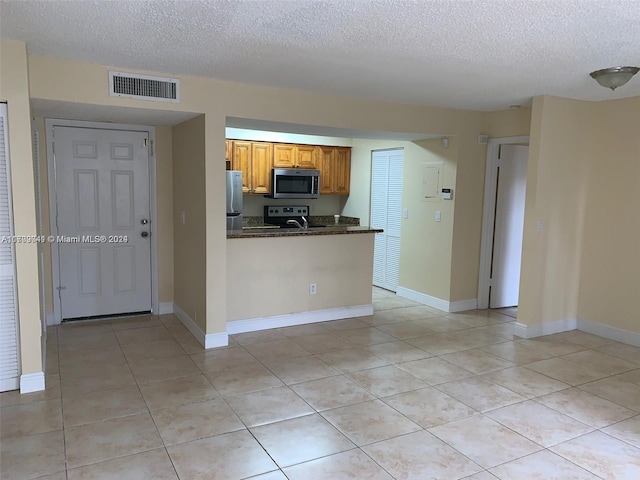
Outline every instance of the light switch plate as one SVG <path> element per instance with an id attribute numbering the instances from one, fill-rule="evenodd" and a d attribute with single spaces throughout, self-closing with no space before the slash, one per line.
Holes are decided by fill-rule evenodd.
<path id="1" fill-rule="evenodd" d="M 441 220 L 441 211 L 436 211 L 435 214 L 435 220 L 436 222 L 440 222 Z"/>
<path id="2" fill-rule="evenodd" d="M 403 217 L 404 219 L 408 219 L 408 209 L 404 208 L 406 209 L 403 209 Z"/>

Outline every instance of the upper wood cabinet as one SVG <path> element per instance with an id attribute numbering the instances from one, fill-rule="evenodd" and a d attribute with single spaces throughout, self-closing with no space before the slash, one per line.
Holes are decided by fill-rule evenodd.
<path id="1" fill-rule="evenodd" d="M 271 193 L 273 144 L 265 142 L 253 142 L 252 146 L 251 193 L 267 195 Z"/>
<path id="2" fill-rule="evenodd" d="M 243 174 L 243 193 L 271 194 L 271 176 L 273 149 L 271 143 L 265 142 L 233 141 L 233 153 L 232 166 L 233 170 L 240 170 Z"/>
<path id="3" fill-rule="evenodd" d="M 225 153 L 226 169 L 231 171 L 232 167 L 232 161 L 231 163 L 232 155 L 232 141 L 230 140 L 226 140 L 225 143 Z"/>
<path id="4" fill-rule="evenodd" d="M 317 151 L 320 175 L 320 194 L 330 194 L 335 193 L 334 189 L 335 179 L 334 175 L 335 153 L 335 147 L 319 146 L 316 147 Z"/>
<path id="5" fill-rule="evenodd" d="M 273 168 L 295 168 L 296 156 L 296 146 L 288 144 L 273 144 Z"/>
<path id="6" fill-rule="evenodd" d="M 315 146 L 311 145 L 281 144 L 274 144 L 273 149 L 274 153 L 273 162 L 273 168 L 297 168 L 316 169 L 318 164 L 315 152 Z"/>
<path id="7" fill-rule="evenodd" d="M 239 140 L 226 140 L 227 162 L 233 170 L 239 170 L 243 172 L 243 193 L 268 195 L 272 193 L 272 168 L 287 168 L 318 169 L 320 173 L 320 194 L 327 194 L 350 195 L 351 147 L 318 146 L 299 144 L 288 144 Z"/>
<path id="8" fill-rule="evenodd" d="M 250 181 L 251 179 L 251 159 L 252 155 L 251 150 L 251 142 L 245 141 L 232 141 L 232 170 L 237 170 L 242 171 L 242 189 L 243 193 L 251 193 Z"/>
<path id="9" fill-rule="evenodd" d="M 345 147 L 340 147 L 318 146 L 316 149 L 320 173 L 320 194 L 331 194 L 348 195 L 350 191 L 351 148 Z"/>
<path id="10" fill-rule="evenodd" d="M 317 169 L 318 165 L 316 150 L 316 147 L 312 145 L 297 145 L 297 163 L 296 168 Z"/>
<path id="11" fill-rule="evenodd" d="M 337 147 L 335 150 L 334 177 L 335 182 L 334 187 L 334 192 L 341 195 L 348 195 L 350 191 L 351 154 L 351 148 L 345 147 Z"/>

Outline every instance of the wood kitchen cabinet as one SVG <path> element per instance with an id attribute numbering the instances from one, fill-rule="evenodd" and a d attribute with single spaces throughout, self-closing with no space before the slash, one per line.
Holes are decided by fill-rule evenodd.
<path id="1" fill-rule="evenodd" d="M 320 175 L 320 194 L 331 194 L 348 195 L 350 190 L 351 149 L 347 147 L 316 146 Z"/>
<path id="2" fill-rule="evenodd" d="M 273 144 L 273 168 L 295 168 L 296 156 L 296 145 L 286 144 Z"/>
<path id="3" fill-rule="evenodd" d="M 225 143 L 225 154 L 226 170 L 231 170 L 232 168 L 232 161 L 231 163 L 232 155 L 232 141 L 230 140 L 226 140 Z"/>
<path id="4" fill-rule="evenodd" d="M 316 146 L 319 165 L 320 177 L 320 194 L 330 194 L 335 193 L 334 190 L 335 178 L 333 173 L 335 161 L 335 147 L 319 146 L 317 148 Z"/>
<path id="5" fill-rule="evenodd" d="M 320 146 L 301 144 L 290 144 L 263 142 L 255 142 L 244 140 L 226 140 L 227 161 L 231 160 L 231 169 L 243 171 L 243 193 L 267 195 L 271 194 L 272 186 L 272 168 L 287 168 L 318 169 L 320 173 L 320 194 L 350 195 L 351 147 Z"/>
<path id="6" fill-rule="evenodd" d="M 349 195 L 350 191 L 351 154 L 351 148 L 343 147 L 337 147 L 335 150 L 334 177 L 335 181 L 334 188 L 334 192 L 340 195 Z"/>
<path id="7" fill-rule="evenodd" d="M 271 193 L 273 144 L 265 142 L 252 142 L 251 184 L 251 193 L 267 195 Z"/>
<path id="8" fill-rule="evenodd" d="M 243 193 L 267 194 L 271 193 L 271 175 L 273 148 L 271 143 L 263 142 L 233 141 L 232 144 L 232 166 L 233 170 L 240 170 L 243 174 Z"/>
<path id="9" fill-rule="evenodd" d="M 311 145 L 297 145 L 296 149 L 297 151 L 297 161 L 296 168 L 317 169 L 318 165 L 317 159 L 316 150 L 315 146 Z"/>
<path id="10" fill-rule="evenodd" d="M 294 168 L 317 169 L 318 164 L 315 146 L 311 145 L 281 144 L 274 144 L 273 149 L 273 168 Z"/>

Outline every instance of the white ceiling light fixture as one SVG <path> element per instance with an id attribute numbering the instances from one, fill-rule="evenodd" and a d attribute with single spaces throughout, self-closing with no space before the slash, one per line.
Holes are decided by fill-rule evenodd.
<path id="1" fill-rule="evenodd" d="M 618 67 L 614 67 L 598 70 L 590 73 L 590 76 L 596 80 L 601 86 L 612 89 L 612 91 L 621 86 L 626 84 L 640 69 L 639 67 L 623 66 Z"/>

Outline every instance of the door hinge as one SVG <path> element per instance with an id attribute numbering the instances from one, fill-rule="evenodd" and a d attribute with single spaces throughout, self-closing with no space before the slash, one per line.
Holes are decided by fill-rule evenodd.
<path id="1" fill-rule="evenodd" d="M 66 288 L 66 286 L 60 286 L 56 288 L 58 291 L 65 290 Z"/>
<path id="2" fill-rule="evenodd" d="M 148 147 L 149 149 L 149 153 L 152 157 L 154 154 L 154 150 L 153 141 L 146 138 L 144 139 L 143 140 L 143 147 Z"/>

